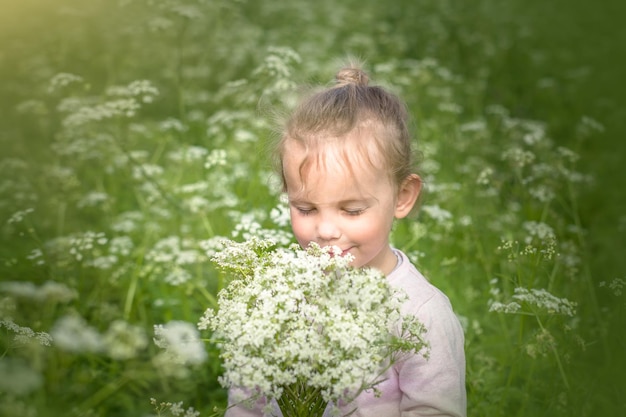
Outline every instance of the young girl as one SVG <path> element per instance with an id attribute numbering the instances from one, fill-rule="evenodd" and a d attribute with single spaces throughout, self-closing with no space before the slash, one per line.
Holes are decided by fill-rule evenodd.
<path id="1" fill-rule="evenodd" d="M 333 245 L 354 256 L 353 266 L 377 268 L 385 274 L 391 285 L 403 288 L 410 297 L 403 307 L 403 314 L 413 314 L 426 326 L 430 352 L 428 360 L 419 354 L 397 362 L 386 372 L 384 382 L 377 386 L 382 395 L 367 390 L 345 408 L 345 413 L 357 408 L 353 416 L 391 417 L 418 416 L 466 416 L 464 337 L 462 329 L 446 296 L 426 280 L 401 251 L 389 246 L 389 236 L 395 219 L 405 218 L 412 210 L 421 190 L 421 179 L 413 171 L 411 141 L 407 126 L 407 113 L 402 101 L 381 87 L 368 85 L 368 76 L 356 66 L 350 66 L 337 72 L 335 86 L 317 93 L 301 102 L 287 122 L 284 132 L 277 145 L 277 166 L 289 202 L 292 228 L 296 238 L 304 249 L 313 241 L 322 246 Z M 251 409 L 235 405 L 227 411 L 227 417 L 262 416 L 261 408 Z"/>

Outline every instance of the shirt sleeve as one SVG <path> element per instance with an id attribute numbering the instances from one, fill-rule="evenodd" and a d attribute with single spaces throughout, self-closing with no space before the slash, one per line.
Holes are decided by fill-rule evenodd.
<path id="1" fill-rule="evenodd" d="M 436 291 L 431 298 L 410 314 L 415 314 L 420 321 L 425 325 L 427 332 L 425 336 L 430 346 L 428 359 L 421 355 L 412 355 L 398 362 L 396 366 L 401 394 L 400 409 L 402 417 L 433 416 L 443 416 L 466 417 L 465 360 L 463 331 L 458 319 L 454 313 L 446 296 Z"/>

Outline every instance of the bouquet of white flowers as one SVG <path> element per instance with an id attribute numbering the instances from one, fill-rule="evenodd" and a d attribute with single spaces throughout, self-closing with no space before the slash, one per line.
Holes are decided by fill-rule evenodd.
<path id="1" fill-rule="evenodd" d="M 357 269 L 349 266 L 352 256 L 340 256 L 340 248 L 324 248 L 314 245 L 305 250 L 295 248 L 276 248 L 272 241 L 253 239 L 243 243 L 225 241 L 225 249 L 213 257 L 219 267 L 232 275 L 232 280 L 218 295 L 218 312 L 208 309 L 198 324 L 199 328 L 213 330 L 212 340 L 220 346 L 224 372 L 220 382 L 224 387 L 243 387 L 253 400 L 263 397 L 267 400 L 266 415 L 271 414 L 272 400 L 276 401 L 285 417 L 321 416 L 328 403 L 339 414 L 338 404 L 348 404 L 365 389 L 376 388 L 383 373 L 403 354 L 427 354 L 427 346 L 423 338 L 424 327 L 414 316 L 402 316 L 400 308 L 406 297 L 389 286 L 383 274 L 377 270 L 366 268 Z"/>

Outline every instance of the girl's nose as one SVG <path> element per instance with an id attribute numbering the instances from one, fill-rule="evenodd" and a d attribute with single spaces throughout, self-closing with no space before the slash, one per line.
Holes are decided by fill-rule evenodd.
<path id="1" fill-rule="evenodd" d="M 319 240 L 326 242 L 330 242 L 338 239 L 341 235 L 339 229 L 335 223 L 329 219 L 322 219 L 317 226 L 317 232 Z"/>

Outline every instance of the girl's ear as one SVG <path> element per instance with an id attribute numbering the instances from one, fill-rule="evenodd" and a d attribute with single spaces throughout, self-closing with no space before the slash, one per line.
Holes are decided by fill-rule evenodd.
<path id="1" fill-rule="evenodd" d="M 397 201 L 395 211 L 395 217 L 399 219 L 407 216 L 411 211 L 416 202 L 422 187 L 422 179 L 416 174 L 411 174 L 403 181 L 398 191 Z"/>

